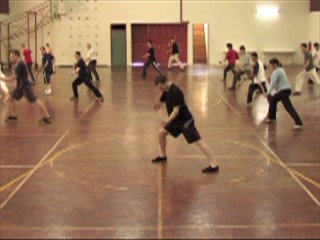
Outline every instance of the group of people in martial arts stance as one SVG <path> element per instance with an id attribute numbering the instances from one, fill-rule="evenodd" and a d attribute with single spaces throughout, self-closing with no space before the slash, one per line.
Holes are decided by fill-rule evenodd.
<path id="1" fill-rule="evenodd" d="M 242 75 L 246 74 L 252 82 L 249 86 L 247 98 L 247 105 L 251 107 L 253 99 L 253 95 L 255 91 L 262 93 L 269 100 L 269 109 L 266 121 L 268 124 L 276 122 L 277 103 L 281 100 L 286 110 L 294 120 L 295 124 L 292 130 L 297 130 L 303 128 L 303 123 L 290 101 L 291 87 L 285 71 L 277 58 L 273 58 L 269 60 L 269 64 L 272 71 L 271 77 L 267 79 L 265 73 L 266 67 L 255 52 L 248 54 L 244 46 L 241 46 L 239 54 L 234 50 L 232 44 L 227 44 L 228 51 L 224 60 L 219 62 L 228 61 L 228 65 L 224 70 L 223 81 L 226 81 L 228 71 L 232 71 L 233 75 L 233 79 L 232 86 L 228 89 L 235 92 L 237 84 L 245 80 L 241 80 Z M 154 109 L 158 112 L 162 104 L 166 105 L 168 116 L 167 120 L 161 120 L 161 128 L 159 131 L 159 155 L 152 160 L 153 163 L 163 163 L 167 161 L 166 146 L 166 137 L 170 135 L 176 138 L 182 133 L 189 144 L 194 143 L 205 154 L 209 161 L 209 165 L 202 170 L 203 173 L 214 173 L 219 171 L 219 166 L 215 159 L 211 149 L 201 137 L 195 126 L 194 118 L 189 110 L 184 98 L 184 94 L 179 87 L 165 76 L 164 72 L 156 61 L 154 50 L 152 46 L 152 40 L 147 40 L 148 52 L 142 56 L 146 59 L 143 70 L 142 77 L 146 77 L 147 68 L 151 65 L 158 71 L 159 75 L 155 80 L 155 86 L 160 90 L 160 94 L 156 99 L 154 103 Z M 17 117 L 14 105 L 14 101 L 20 100 L 23 96 L 31 103 L 36 103 L 44 115 L 40 122 L 44 124 L 51 124 L 51 118 L 46 108 L 40 100 L 33 94 L 32 85 L 36 85 L 36 79 L 32 73 L 32 64 L 31 51 L 23 46 L 24 61 L 20 56 L 20 51 L 16 49 L 12 49 L 10 55 L 10 62 L 12 65 L 12 73 L 7 77 L 2 74 L 0 76 L 1 86 L 5 86 L 4 82 L 18 81 L 16 87 L 10 95 L 6 89 L 6 97 L 9 104 L 9 114 L 5 121 L 8 122 L 17 122 Z M 95 94 L 97 102 L 103 102 L 104 98 L 99 90 L 92 82 L 92 72 L 97 82 L 100 80 L 96 67 L 97 63 L 97 52 L 87 43 L 88 54 L 86 59 L 83 59 L 79 51 L 75 52 L 75 61 L 74 70 L 69 73 L 78 75 L 72 84 L 73 95 L 70 99 L 74 101 L 79 100 L 78 86 L 83 83 Z M 308 50 L 306 44 L 302 42 L 301 47 L 305 60 L 304 70 L 297 76 L 296 83 L 296 88 L 293 95 L 297 96 L 301 95 L 302 84 L 304 80 L 309 80 L 311 85 L 315 82 L 320 85 L 319 78 L 317 74 L 319 70 L 319 44 L 315 43 L 316 54 L 313 57 Z M 48 43 L 46 46 L 41 48 L 42 58 L 42 64 L 36 73 L 36 77 L 43 70 L 44 81 L 46 86 L 45 93 L 50 95 L 52 91 L 50 84 L 51 75 L 55 72 L 54 67 L 54 56 Z M 173 60 L 177 62 L 183 72 L 184 67 L 179 58 L 179 52 L 176 40 L 173 36 L 169 44 L 169 50 L 170 56 L 168 62 L 168 69 L 171 69 Z M 236 62 L 239 58 L 241 64 L 236 67 Z M 28 78 L 29 74 L 32 77 L 30 82 Z M 250 65 L 252 60 L 253 66 Z"/>

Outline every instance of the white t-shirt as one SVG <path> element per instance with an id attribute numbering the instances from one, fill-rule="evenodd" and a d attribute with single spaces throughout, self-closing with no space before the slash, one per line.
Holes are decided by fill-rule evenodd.
<path id="1" fill-rule="evenodd" d="M 8 93 L 9 92 L 8 88 L 6 84 L 7 83 L 1 80 L 0 81 L 0 87 L 4 92 Z M 1 70 L 0 71 L 0 77 L 3 77 L 4 79 L 5 76 Z"/>
<path id="2" fill-rule="evenodd" d="M 89 60 L 90 61 L 98 59 L 97 58 L 97 53 L 96 52 L 92 47 L 88 52 L 87 58 L 88 56 Z"/>
<path id="3" fill-rule="evenodd" d="M 262 83 L 266 81 L 265 71 L 263 62 L 259 60 L 258 61 L 259 69 L 257 74 L 254 78 L 254 83 Z"/>

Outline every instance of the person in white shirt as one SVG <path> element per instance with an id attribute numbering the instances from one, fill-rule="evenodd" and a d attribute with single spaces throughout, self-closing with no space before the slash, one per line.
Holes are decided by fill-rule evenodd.
<path id="1" fill-rule="evenodd" d="M 9 90 L 5 82 L 1 80 L 0 81 L 0 89 L 4 94 L 4 101 L 7 101 L 9 97 Z M 1 69 L 0 70 L 0 76 L 1 78 L 5 78 L 5 76 Z"/>
<path id="2" fill-rule="evenodd" d="M 315 68 L 316 66 L 316 71 L 319 72 L 320 70 L 320 58 L 319 43 L 317 42 L 315 42 L 313 46 L 314 46 L 315 52 L 314 57 L 313 55 L 314 62 Z"/>
<path id="3" fill-rule="evenodd" d="M 289 82 L 286 74 L 281 64 L 277 58 L 272 58 L 269 62 L 272 72 L 270 84 L 267 91 L 266 95 L 269 101 L 269 106 L 268 117 L 266 121 L 267 124 L 276 123 L 277 104 L 281 101 L 285 109 L 293 119 L 295 123 L 292 130 L 298 130 L 302 128 L 303 124 L 300 117 L 295 109 L 292 104 L 290 99 L 291 91 L 291 86 Z M 273 94 L 274 90 L 276 92 Z"/>
<path id="4" fill-rule="evenodd" d="M 96 81 L 100 81 L 100 78 L 98 73 L 96 69 L 97 63 L 97 52 L 92 48 L 90 43 L 88 43 L 87 46 L 88 52 L 87 56 L 86 61 L 88 64 L 88 68 L 89 76 L 92 80 L 92 73 L 94 74 Z"/>
<path id="5" fill-rule="evenodd" d="M 248 90 L 247 101 L 247 105 L 250 106 L 252 105 L 253 95 L 256 89 L 257 90 L 258 89 L 264 93 L 268 92 L 267 91 L 266 85 L 265 68 L 263 62 L 258 59 L 258 54 L 255 52 L 254 51 L 251 55 L 252 60 L 253 64 L 253 83 L 250 84 Z"/>

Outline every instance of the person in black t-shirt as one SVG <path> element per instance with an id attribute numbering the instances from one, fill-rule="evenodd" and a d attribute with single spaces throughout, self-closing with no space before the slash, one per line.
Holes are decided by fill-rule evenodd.
<path id="1" fill-rule="evenodd" d="M 30 83 L 28 79 L 28 74 L 27 67 L 24 62 L 20 58 L 20 51 L 14 48 L 11 52 L 10 57 L 11 63 L 15 70 L 15 74 L 8 77 L 1 77 L 0 79 L 7 82 L 11 82 L 15 80 L 17 81 L 16 87 L 12 93 L 8 100 L 9 108 L 9 115 L 5 122 L 17 122 L 17 116 L 15 111 L 15 107 L 14 100 L 19 101 L 23 96 L 32 104 L 36 103 L 41 111 L 43 112 L 44 116 L 40 121 L 40 123 L 47 124 L 51 124 L 51 118 L 46 108 L 43 104 L 34 94 Z"/>
<path id="2" fill-rule="evenodd" d="M 51 75 L 54 73 L 53 68 L 54 57 L 51 53 L 47 53 L 44 46 L 39 49 L 41 50 L 42 58 L 42 64 L 40 68 L 38 69 L 37 74 L 38 75 L 43 69 L 44 82 L 46 86 L 45 91 L 45 93 L 49 95 L 52 92 L 51 87 Z"/>
<path id="3" fill-rule="evenodd" d="M 78 77 L 73 81 L 72 86 L 73 92 L 74 94 L 72 98 L 71 96 L 71 100 L 76 100 L 79 98 L 78 89 L 78 85 L 80 85 L 83 83 L 90 89 L 92 90 L 97 98 L 96 101 L 101 102 L 103 102 L 104 99 L 102 95 L 98 89 L 94 86 L 91 80 L 88 75 L 87 68 L 86 64 L 79 51 L 75 51 L 75 57 L 77 61 L 75 65 L 75 71 L 69 73 L 72 74 L 78 74 Z"/>
<path id="4" fill-rule="evenodd" d="M 170 52 L 171 54 L 168 61 L 168 68 L 170 71 L 172 67 L 172 63 L 175 61 L 177 62 L 182 72 L 184 69 L 182 63 L 179 58 L 179 52 L 178 45 L 174 37 L 171 37 L 170 42 Z"/>
<path id="5" fill-rule="evenodd" d="M 152 64 L 154 68 L 158 71 L 160 75 L 164 76 L 165 75 L 162 69 L 161 69 L 156 61 L 154 49 L 152 45 L 152 41 L 149 39 L 147 42 L 147 44 L 148 48 L 149 48 L 147 53 L 143 55 L 143 58 L 146 58 L 147 60 L 144 65 L 144 67 L 142 77 L 146 78 L 146 71 L 148 67 Z"/>
<path id="6" fill-rule="evenodd" d="M 179 87 L 170 81 L 167 81 L 166 76 L 158 76 L 155 80 L 155 85 L 160 89 L 162 93 L 160 97 L 156 100 L 154 104 L 154 108 L 156 111 L 160 110 L 162 104 L 165 103 L 167 110 L 169 116 L 167 120 L 161 122 L 162 127 L 159 132 L 159 138 L 160 152 L 158 156 L 151 161 L 154 163 L 165 162 L 167 161 L 166 150 L 166 138 L 168 134 L 169 134 L 176 138 L 182 133 L 189 144 L 195 143 L 207 157 L 209 161 L 209 166 L 202 170 L 203 173 L 208 173 L 217 172 L 219 169 L 219 167 L 213 156 L 212 152 L 208 145 L 202 140 L 195 126 L 193 117 L 186 104 L 184 98 L 183 92 L 179 88 Z"/>

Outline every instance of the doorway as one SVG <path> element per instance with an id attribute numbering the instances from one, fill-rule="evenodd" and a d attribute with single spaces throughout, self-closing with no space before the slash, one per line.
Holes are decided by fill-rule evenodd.
<path id="1" fill-rule="evenodd" d="M 195 64 L 199 63 L 200 64 L 208 64 L 209 62 L 208 63 L 209 55 L 208 57 L 209 49 L 209 38 L 208 40 L 209 28 L 208 23 L 202 23 L 198 24 L 193 24 L 193 63 Z"/>
<path id="2" fill-rule="evenodd" d="M 126 34 L 126 25 L 124 24 L 112 24 L 111 27 L 111 65 L 117 67 L 122 67 L 127 65 L 127 56 L 126 51 L 127 53 L 127 48 L 126 43 L 127 45 Z"/>

